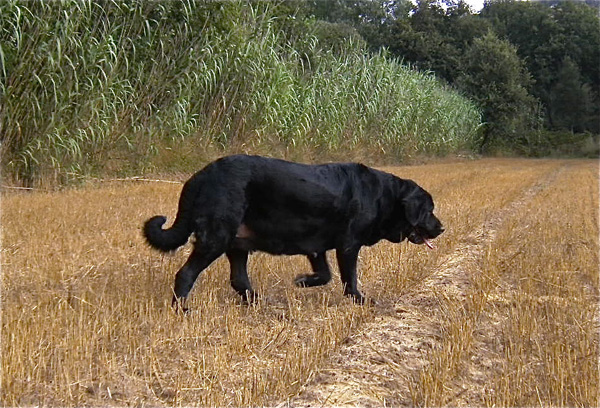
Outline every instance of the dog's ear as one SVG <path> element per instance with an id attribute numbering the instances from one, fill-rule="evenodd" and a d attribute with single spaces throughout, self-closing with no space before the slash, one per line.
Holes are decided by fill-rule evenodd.
<path id="1" fill-rule="evenodd" d="M 426 218 L 428 214 L 428 193 L 417 186 L 408 194 L 401 201 L 404 208 L 405 217 L 411 226 L 416 226 Z"/>
<path id="2" fill-rule="evenodd" d="M 405 216 L 410 225 L 414 227 L 423 219 L 424 215 L 424 209 L 422 203 L 417 194 L 411 194 L 410 196 L 403 199 L 402 202 L 404 208 Z"/>

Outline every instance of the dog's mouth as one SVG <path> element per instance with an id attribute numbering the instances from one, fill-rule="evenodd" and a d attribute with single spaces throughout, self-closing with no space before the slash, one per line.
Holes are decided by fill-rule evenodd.
<path id="1" fill-rule="evenodd" d="M 425 238 L 423 238 L 424 242 L 424 243 L 428 248 L 433 250 L 434 248 L 435 250 L 435 245 L 429 240 Z"/>
<path id="2" fill-rule="evenodd" d="M 435 249 L 435 245 L 433 243 L 430 239 L 424 237 L 419 231 L 415 230 L 411 232 L 407 238 L 411 243 L 419 245 L 425 244 L 429 249 Z"/>

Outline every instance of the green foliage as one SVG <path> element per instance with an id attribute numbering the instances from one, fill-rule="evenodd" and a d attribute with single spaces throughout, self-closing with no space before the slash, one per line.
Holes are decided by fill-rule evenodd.
<path id="1" fill-rule="evenodd" d="M 401 56 L 414 63 L 421 69 L 431 70 L 437 75 L 450 83 L 454 82 L 460 73 L 460 63 L 463 53 L 473 39 L 484 34 L 487 29 L 486 24 L 482 24 L 475 16 L 471 15 L 469 8 L 463 2 L 447 2 L 443 4 L 428 0 L 429 1 L 419 1 L 413 8 L 409 18 L 395 21 L 389 29 L 395 55 Z"/>
<path id="2" fill-rule="evenodd" d="M 463 62 L 464 75 L 458 79 L 457 84 L 477 101 L 483 112 L 483 116 L 486 123 L 485 135 L 481 147 L 483 151 L 490 149 L 499 144 L 516 146 L 524 135 L 533 127 L 532 118 L 535 118 L 536 101 L 526 90 L 530 86 L 531 80 L 516 52 L 515 48 L 505 40 L 500 40 L 494 33 L 490 32 L 484 36 L 475 40 L 466 52 Z"/>
<path id="3" fill-rule="evenodd" d="M 600 22 L 597 9 L 580 2 L 562 1 L 551 7 L 537 2 L 502 1 L 488 3 L 480 16 L 490 22 L 500 37 L 507 39 L 516 46 L 519 56 L 525 63 L 535 82 L 531 90 L 533 95 L 540 99 L 545 108 L 547 125 L 551 129 L 558 129 L 600 132 L 600 53 Z M 581 121 L 575 125 L 561 119 L 555 121 L 556 113 L 564 109 L 563 99 L 556 94 L 557 89 L 564 89 L 572 86 L 578 88 L 575 92 L 582 92 L 581 88 L 587 88 L 583 92 L 588 94 L 594 108 L 590 110 L 587 104 L 571 106 L 567 109 L 580 109 L 579 113 L 569 115 Z M 565 64 L 570 64 L 569 68 L 579 79 L 580 84 L 575 84 L 564 74 Z"/>
<path id="4" fill-rule="evenodd" d="M 476 15 L 460 0 L 419 0 L 413 4 L 407 1 L 373 1 L 370 8 L 359 6 L 361 19 L 354 18 L 348 5 L 356 3 L 340 1 L 331 4 L 333 11 L 314 13 L 330 21 L 351 23 L 374 50 L 385 47 L 395 56 L 422 69 L 431 70 L 439 77 L 476 99 L 486 110 L 486 139 L 495 139 L 509 149 L 511 145 L 521 152 L 521 142 L 531 139 L 523 133 L 520 137 L 514 136 L 516 131 L 539 135 L 549 135 L 553 132 L 539 132 L 540 125 L 551 131 L 600 133 L 600 21 L 597 9 L 582 2 L 552 0 L 546 4 L 536 1 L 495 0 L 486 2 L 482 12 Z M 470 60 L 474 41 L 485 38 L 489 31 L 512 44 L 522 65 L 531 76 L 532 81 L 524 80 L 518 93 L 512 84 L 506 84 L 501 91 L 490 84 L 499 84 L 498 74 L 511 76 L 515 69 L 509 64 L 506 68 L 508 72 L 501 74 L 502 66 L 497 67 L 492 77 L 486 79 L 478 69 L 483 62 Z M 542 103 L 536 108 L 519 109 L 520 101 L 536 99 Z M 495 113 L 490 110 L 503 92 L 503 102 Z M 532 96 L 516 95 L 527 91 Z M 528 120 L 524 114 L 532 115 Z"/>
<path id="5" fill-rule="evenodd" d="M 319 45 L 323 50 L 331 50 L 336 54 L 342 54 L 347 52 L 349 43 L 357 45 L 360 49 L 364 49 L 366 47 L 366 43 L 354 27 L 345 23 L 331 23 L 326 21 L 318 20 L 314 22 L 313 34 L 317 37 Z M 354 52 L 354 46 L 350 48 Z"/>
<path id="6" fill-rule="evenodd" d="M 550 90 L 550 100 L 548 116 L 550 121 L 555 128 L 562 129 L 567 129 L 573 132 L 583 133 L 587 129 L 593 128 L 594 114 L 593 96 L 591 86 L 582 80 L 579 68 L 569 57 L 566 57 L 562 65 Z"/>
<path id="7" fill-rule="evenodd" d="M 564 131 L 550 131 L 541 129 L 524 133 L 518 145 L 513 145 L 503 151 L 499 146 L 495 152 L 524 155 L 534 157 L 579 157 L 598 158 L 600 155 L 600 143 L 599 136 L 586 133 L 575 133 Z"/>
<path id="8" fill-rule="evenodd" d="M 317 29 L 309 18 L 299 21 L 291 12 L 294 3 L 246 2 L 148 2 L 100 1 L 26 2 L 4 0 L 0 7 L 1 112 L 0 119 L 2 164 L 5 174 L 28 183 L 51 176 L 61 183 L 82 174 L 101 173 L 108 167 L 143 169 L 149 155 L 166 155 L 166 147 L 178 140 L 194 146 L 216 145 L 224 153 L 245 145 L 250 149 L 265 149 L 274 143 L 292 148 L 305 147 L 322 150 L 370 146 L 402 157 L 416 153 L 439 154 L 469 148 L 477 142 L 480 114 L 472 103 L 439 84 L 433 77 L 413 71 L 381 53 L 368 57 L 362 44 L 337 37 L 334 50 L 320 44 L 311 31 Z"/>

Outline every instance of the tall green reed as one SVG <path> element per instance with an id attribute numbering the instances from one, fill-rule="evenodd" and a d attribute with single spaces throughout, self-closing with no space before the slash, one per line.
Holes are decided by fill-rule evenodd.
<path id="1" fill-rule="evenodd" d="M 293 148 L 299 146 L 321 149 L 351 148 L 358 144 L 372 146 L 399 156 L 421 153 L 442 154 L 469 148 L 476 138 L 481 115 L 469 101 L 438 83 L 431 75 L 419 73 L 382 54 L 370 56 L 359 45 L 349 42 L 342 54 L 321 48 L 307 21 L 303 38 L 287 42 L 277 4 L 268 2 L 165 2 L 83 1 L 35 2 L 4 0 L 0 5 L 0 125 L 2 164 L 5 174 L 26 184 L 49 178 L 68 183 L 70 177 L 104 171 L 108 161 L 122 160 L 116 167 L 145 162 L 144 156 L 160 153 L 161 147 L 173 139 L 218 144 L 224 153 L 236 145 L 266 146 L 274 141 Z"/>

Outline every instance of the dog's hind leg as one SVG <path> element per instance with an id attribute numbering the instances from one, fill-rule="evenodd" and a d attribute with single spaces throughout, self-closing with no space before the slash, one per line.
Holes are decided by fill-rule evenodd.
<path id="1" fill-rule="evenodd" d="M 295 278 L 295 284 L 300 287 L 311 287 L 325 285 L 331 280 L 331 272 L 327 261 L 325 252 L 308 255 L 308 258 L 314 273 L 310 274 L 301 274 Z"/>
<path id="2" fill-rule="evenodd" d="M 192 253 L 186 262 L 176 275 L 174 289 L 174 294 L 172 302 L 172 305 L 177 308 L 181 307 L 185 312 L 186 310 L 183 305 L 197 278 L 200 274 L 206 268 L 224 252 L 216 250 L 208 251 L 202 248 L 195 247 Z"/>
<path id="3" fill-rule="evenodd" d="M 231 268 L 230 281 L 232 287 L 242 298 L 244 302 L 251 303 L 256 300 L 258 296 L 253 290 L 247 272 L 247 266 L 248 252 L 240 249 L 231 249 L 226 252 Z"/>

